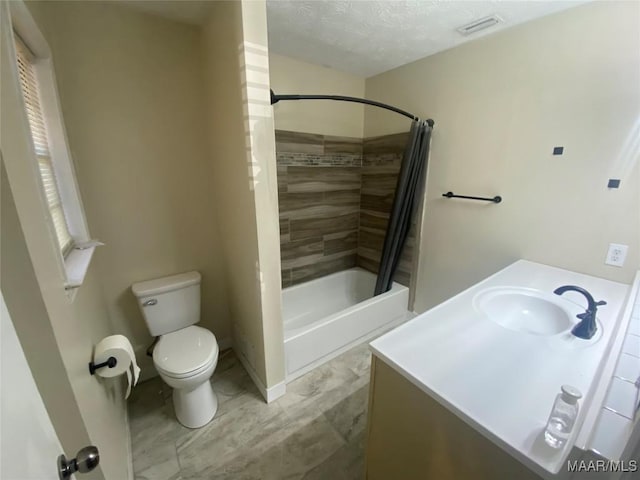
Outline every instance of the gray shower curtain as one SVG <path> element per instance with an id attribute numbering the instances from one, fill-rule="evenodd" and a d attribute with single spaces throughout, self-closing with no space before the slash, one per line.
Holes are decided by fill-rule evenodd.
<path id="1" fill-rule="evenodd" d="M 393 277 L 399 262 L 411 225 L 412 219 L 423 195 L 428 158 L 429 144 L 432 128 L 425 120 L 413 120 L 408 141 L 404 154 L 396 186 L 393 204 L 384 242 L 375 289 L 374 295 L 378 295 L 391 289 L 393 282 Z"/>

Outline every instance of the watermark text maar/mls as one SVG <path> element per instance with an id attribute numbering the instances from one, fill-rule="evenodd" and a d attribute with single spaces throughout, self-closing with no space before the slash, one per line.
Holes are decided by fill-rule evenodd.
<path id="1" fill-rule="evenodd" d="M 577 460 L 571 461 L 570 459 L 567 463 L 567 471 L 572 472 L 634 472 L 638 471 L 638 463 L 636 460 L 622 461 L 600 460 Z"/>

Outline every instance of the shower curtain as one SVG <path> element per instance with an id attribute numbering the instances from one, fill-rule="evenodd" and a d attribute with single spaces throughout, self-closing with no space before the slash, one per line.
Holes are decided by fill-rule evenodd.
<path id="1" fill-rule="evenodd" d="M 396 186 L 393 204 L 384 242 L 375 289 L 374 295 L 378 295 L 391 289 L 393 282 L 393 277 L 399 262 L 411 225 L 412 219 L 422 198 L 425 182 L 425 176 L 427 168 L 429 144 L 432 128 L 425 120 L 413 120 L 408 141 L 404 154 Z"/>

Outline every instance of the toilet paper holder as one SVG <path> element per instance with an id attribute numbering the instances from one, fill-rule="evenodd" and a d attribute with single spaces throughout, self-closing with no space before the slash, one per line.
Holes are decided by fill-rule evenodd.
<path id="1" fill-rule="evenodd" d="M 89 362 L 89 370 L 91 375 L 94 375 L 96 371 L 97 370 L 104 367 L 113 368 L 117 365 L 117 359 L 114 357 L 109 357 L 106 361 L 98 364 L 96 364 L 93 362 Z"/>

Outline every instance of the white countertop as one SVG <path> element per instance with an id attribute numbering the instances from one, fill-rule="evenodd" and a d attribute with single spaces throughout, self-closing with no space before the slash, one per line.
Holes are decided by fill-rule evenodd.
<path id="1" fill-rule="evenodd" d="M 590 406 L 613 336 L 617 334 L 622 310 L 629 289 L 627 285 L 532 262 L 520 260 L 490 277 L 372 342 L 370 346 L 374 354 L 478 431 L 544 477 L 550 477 L 563 467 Z M 500 326 L 474 307 L 473 297 L 487 288 L 502 287 L 523 287 L 551 293 L 561 285 L 578 285 L 589 291 L 596 300 L 605 300 L 607 305 L 598 308 L 599 331 L 592 340 L 579 339 L 566 332 L 551 336 L 544 336 L 515 331 Z M 561 384 L 570 384 L 583 392 L 578 419 L 572 435 L 564 448 L 556 451 L 545 444 L 542 435 L 552 406 Z M 586 308 L 586 298 L 575 292 L 568 292 L 561 296 L 553 296 L 573 313 L 582 313 Z"/>

